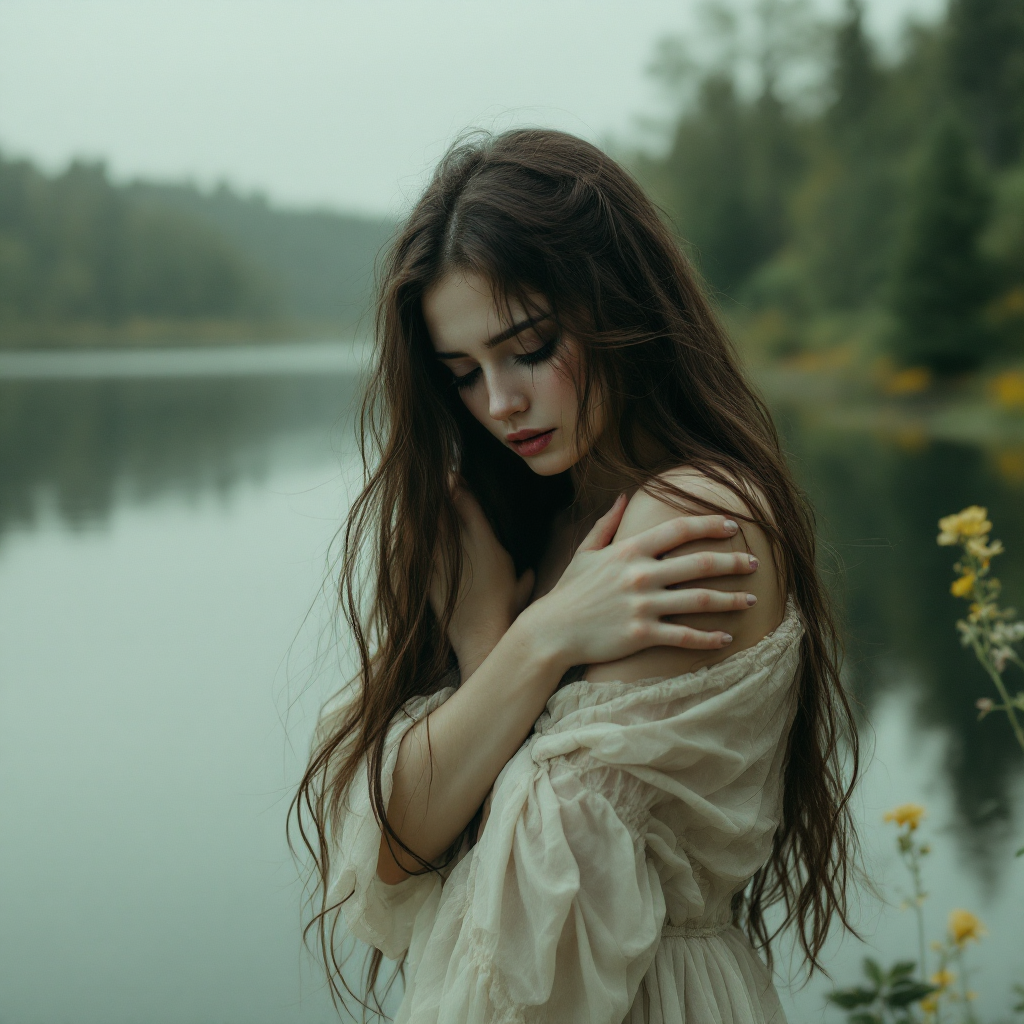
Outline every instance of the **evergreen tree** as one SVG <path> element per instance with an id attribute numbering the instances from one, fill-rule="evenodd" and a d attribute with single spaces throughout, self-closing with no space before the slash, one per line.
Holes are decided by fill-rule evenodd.
<path id="1" fill-rule="evenodd" d="M 747 112 L 737 95 L 731 75 L 713 74 L 703 81 L 695 108 L 679 122 L 664 172 L 669 184 L 668 204 L 683 238 L 693 248 L 695 259 L 710 282 L 726 294 L 734 291 L 765 256 L 758 242 L 758 225 L 747 186 L 748 164 Z"/>
<path id="2" fill-rule="evenodd" d="M 894 354 L 905 364 L 925 365 L 941 373 L 959 372 L 979 367 L 992 344 L 981 314 L 992 293 L 992 274 L 978 247 L 988 216 L 991 197 L 976 165 L 966 135 L 956 122 L 946 118 L 936 132 L 916 182 L 905 239 L 894 280 L 892 305 L 898 325 L 892 339 Z"/>
<path id="3" fill-rule="evenodd" d="M 898 185 L 886 134 L 885 103 L 886 80 L 865 30 L 861 0 L 848 0 L 845 17 L 834 33 L 831 78 L 832 101 L 816 133 L 810 172 L 802 186 L 796 203 L 798 246 L 808 270 L 809 291 L 814 301 L 827 309 L 854 309 L 876 299 L 890 270 L 898 199 Z"/>
<path id="4" fill-rule="evenodd" d="M 880 77 L 874 52 L 864 30 L 862 0 L 847 0 L 845 18 L 837 30 L 834 44 L 832 82 L 833 100 L 827 116 L 830 126 L 837 135 L 845 135 L 860 126 L 871 112 L 880 92 Z"/>
<path id="5" fill-rule="evenodd" d="M 952 0 L 948 17 L 947 68 L 950 86 L 982 151 L 990 162 L 997 166 L 1005 166 L 1024 154 L 1024 0 Z"/>

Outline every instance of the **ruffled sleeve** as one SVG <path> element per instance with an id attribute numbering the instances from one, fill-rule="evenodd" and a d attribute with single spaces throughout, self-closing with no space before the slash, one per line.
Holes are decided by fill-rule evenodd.
<path id="1" fill-rule="evenodd" d="M 417 916 L 439 896 L 442 880 L 436 873 L 413 875 L 394 885 L 385 884 L 376 873 L 382 831 L 372 810 L 367 766 L 364 760 L 352 781 L 346 795 L 339 821 L 334 825 L 333 854 L 337 867 L 329 895 L 330 903 L 339 903 L 350 934 L 379 949 L 389 958 L 396 959 L 406 952 Z M 417 697 L 407 703 L 396 717 L 387 737 L 382 765 L 381 784 L 384 806 L 388 804 L 392 791 L 394 770 L 401 741 L 412 726 L 439 706 L 455 690 L 449 687 L 427 697 Z"/>
<path id="2" fill-rule="evenodd" d="M 707 872 L 724 872 L 726 894 L 737 891 L 767 858 L 777 821 L 770 784 L 780 770 L 793 709 L 792 686 L 798 660 L 799 619 L 792 612 L 768 639 L 718 665 L 677 678 L 636 683 L 573 683 L 554 694 L 534 733 L 505 768 L 495 786 L 490 817 L 480 841 L 446 881 L 430 927 L 418 930 L 409 951 L 407 993 L 395 1024 L 513 1024 L 517 1022 L 621 1024 L 661 943 L 663 926 L 702 922 L 728 911 L 728 903 L 711 907 Z"/>

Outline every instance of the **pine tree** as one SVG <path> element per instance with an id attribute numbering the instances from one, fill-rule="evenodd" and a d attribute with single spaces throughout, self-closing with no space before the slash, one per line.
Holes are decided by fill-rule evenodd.
<path id="1" fill-rule="evenodd" d="M 810 292 L 818 303 L 832 309 L 857 309 L 876 298 L 890 269 L 897 193 L 892 157 L 887 148 L 884 102 L 886 81 L 863 23 L 863 6 L 860 0 L 848 0 L 845 17 L 834 33 L 831 78 L 832 101 L 817 135 L 811 169 L 795 205 L 800 248 L 809 269 Z"/>
<path id="2" fill-rule="evenodd" d="M 995 166 L 1005 166 L 1024 154 L 1024 2 L 1020 0 L 951 0 L 948 19 L 947 72 L 952 93 L 960 105 L 975 138 L 986 158 Z"/>
<path id="3" fill-rule="evenodd" d="M 990 201 L 988 189 L 976 165 L 965 132 L 952 120 L 945 120 L 936 131 L 916 182 L 905 238 L 894 280 L 892 307 L 898 324 L 892 340 L 894 353 L 903 364 L 924 365 L 944 374 L 977 368 L 988 353 L 991 343 L 981 313 L 992 292 L 992 273 L 979 250 L 979 239 L 988 217 Z"/>
<path id="4" fill-rule="evenodd" d="M 860 126 L 872 109 L 880 92 L 880 77 L 873 49 L 864 31 L 862 0 L 847 0 L 845 18 L 837 31 L 834 42 L 832 79 L 833 101 L 828 113 L 828 120 L 834 132 L 841 135 Z"/>

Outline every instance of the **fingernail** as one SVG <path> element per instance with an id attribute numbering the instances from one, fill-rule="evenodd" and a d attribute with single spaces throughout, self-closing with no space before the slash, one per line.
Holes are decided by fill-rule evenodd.
<path id="1" fill-rule="evenodd" d="M 721 646 L 726 646 L 733 642 L 733 637 L 728 634 L 723 634 L 721 641 Z"/>
<path id="2" fill-rule="evenodd" d="M 730 520 L 726 520 L 723 525 L 724 528 L 727 533 L 733 534 L 738 531 L 738 524 L 734 521 Z"/>
<path id="3" fill-rule="evenodd" d="M 748 594 L 746 598 L 746 603 L 747 601 L 748 606 L 752 606 L 757 603 L 757 597 L 752 594 Z"/>
<path id="4" fill-rule="evenodd" d="M 759 561 L 755 557 L 751 556 L 749 561 L 750 567 L 753 570 L 759 567 Z"/>

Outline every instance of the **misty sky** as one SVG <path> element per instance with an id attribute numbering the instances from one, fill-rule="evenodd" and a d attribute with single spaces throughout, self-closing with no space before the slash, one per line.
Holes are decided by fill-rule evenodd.
<path id="1" fill-rule="evenodd" d="M 468 126 L 501 127 L 518 122 L 558 126 L 596 140 L 636 138 L 635 115 L 659 113 L 659 94 L 644 72 L 658 37 L 694 30 L 696 0 L 200 0 L 0 0 L 0 150 L 56 168 L 75 155 L 103 158 L 119 177 L 192 178 L 206 185 L 223 178 L 246 189 L 257 188 L 286 204 L 320 204 L 373 213 L 398 212 L 419 188 L 428 169 L 454 135 Z M 869 0 L 871 31 L 891 43 L 908 12 L 933 17 L 943 0 Z M 837 10 L 841 0 L 818 0 L 822 10 Z"/>

